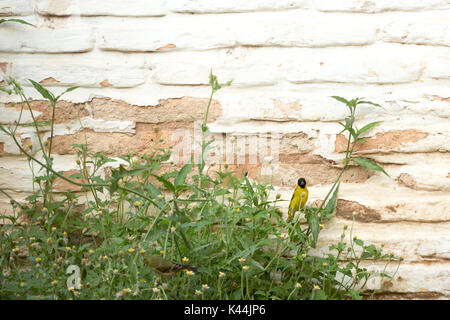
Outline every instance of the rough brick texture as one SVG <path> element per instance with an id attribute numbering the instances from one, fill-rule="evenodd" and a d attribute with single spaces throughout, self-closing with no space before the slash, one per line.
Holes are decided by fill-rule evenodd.
<path id="1" fill-rule="evenodd" d="M 385 245 L 386 250 L 405 257 L 398 276 L 392 283 L 371 282 L 369 288 L 382 290 L 376 297 L 400 299 L 450 299 L 450 293 L 450 209 L 450 94 L 448 90 L 450 75 L 450 6 L 449 0 L 247 0 L 140 0 L 129 2 L 118 0 L 0 0 L 0 17 L 21 18 L 35 24 L 37 28 L 11 23 L 0 24 L 0 86 L 5 84 L 5 76 L 15 76 L 32 100 L 30 106 L 37 121 L 49 121 L 52 109 L 33 88 L 27 79 L 33 79 L 58 94 L 70 86 L 81 86 L 57 103 L 53 150 L 55 168 L 69 176 L 77 171 L 72 144 L 87 142 L 91 151 L 101 151 L 115 157 L 131 152 L 146 153 L 158 146 L 173 146 L 173 159 L 177 168 L 198 150 L 191 138 L 198 128 L 194 121 L 203 119 L 209 97 L 208 76 L 212 68 L 221 82 L 233 80 L 231 87 L 225 87 L 215 95 L 210 111 L 208 125 L 219 147 L 223 141 L 223 155 L 216 149 L 210 153 L 210 161 L 226 161 L 241 174 L 247 171 L 250 178 L 272 183 L 285 200 L 289 200 L 298 176 L 306 177 L 310 191 L 309 205 L 319 205 L 342 166 L 348 137 L 339 133 L 343 128 L 337 123 L 347 116 L 347 108 L 329 96 L 360 97 L 381 104 L 384 109 L 368 105 L 358 106 L 356 125 L 360 128 L 373 120 L 383 122 L 365 134 L 366 142 L 355 145 L 355 154 L 375 160 L 389 173 L 389 177 L 377 171 L 368 171 L 352 163 L 342 178 L 336 212 L 325 226 L 314 254 L 326 254 L 328 245 L 339 239 L 343 226 L 350 223 L 354 212 L 359 212 L 352 232 L 367 242 Z M 0 187 L 22 202 L 32 191 L 32 178 L 27 161 L 13 142 L 0 131 Z M 32 116 L 17 97 L 0 91 L 0 125 L 13 125 L 20 115 L 22 123 L 15 134 L 23 146 L 39 145 L 31 124 Z M 60 179 L 56 181 L 57 192 L 79 190 Z M 0 194 L 0 211 L 7 211 L 8 201 Z M 42 127 L 44 141 L 50 134 L 46 127 Z"/>

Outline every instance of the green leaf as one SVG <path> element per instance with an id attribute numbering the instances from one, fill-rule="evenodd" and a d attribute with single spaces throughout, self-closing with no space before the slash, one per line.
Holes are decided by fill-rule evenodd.
<path id="1" fill-rule="evenodd" d="M 54 100 L 55 102 L 55 97 L 47 90 L 38 83 L 30 79 L 29 80 L 38 92 L 45 98 L 53 102 Z"/>
<path id="2" fill-rule="evenodd" d="M 5 22 L 14 22 L 22 24 L 29 25 L 35 27 L 36 27 L 36 26 L 21 19 L 0 19 L 0 24 L 4 23 Z"/>
<path id="3" fill-rule="evenodd" d="M 166 189 L 173 192 L 175 191 L 175 187 L 171 182 L 164 178 L 160 176 L 152 174 L 152 176 L 153 176 L 164 185 Z"/>
<path id="4" fill-rule="evenodd" d="M 12 94 L 12 90 L 9 89 L 3 86 L 0 86 L 0 91 L 2 91 L 10 95 Z"/>
<path id="5" fill-rule="evenodd" d="M 187 174 L 192 170 L 193 166 L 191 163 L 184 165 L 177 175 L 174 180 L 174 183 L 176 188 L 184 184 L 186 179 Z"/>
<path id="6" fill-rule="evenodd" d="M 389 176 L 384 169 L 380 167 L 380 166 L 370 159 L 361 157 L 357 157 L 359 158 L 352 158 L 353 161 L 357 164 L 370 170 L 373 170 L 380 171 Z"/>
<path id="7" fill-rule="evenodd" d="M 327 203 L 324 209 L 323 213 L 327 219 L 328 220 L 332 219 L 331 218 L 331 216 L 334 211 L 336 207 L 337 200 L 337 196 L 340 183 L 338 183 L 333 194 L 331 198 Z"/>
<path id="8" fill-rule="evenodd" d="M 373 122 L 366 125 L 362 128 L 358 130 L 356 134 L 358 135 L 356 136 L 358 136 L 369 130 L 373 127 L 382 122 L 383 121 L 375 121 L 377 122 Z"/>
<path id="9" fill-rule="evenodd" d="M 340 102 L 345 103 L 343 104 L 349 105 L 349 101 L 348 101 L 344 98 L 337 96 L 330 96 Z"/>
<path id="10" fill-rule="evenodd" d="M 24 127 L 39 126 L 50 126 L 50 122 L 48 121 L 36 121 L 35 123 L 31 123 L 23 124 Z"/>
<path id="11" fill-rule="evenodd" d="M 317 242 L 320 228 L 319 219 L 318 215 L 312 213 L 307 216 L 307 221 L 310 227 L 313 237 L 313 247 L 315 247 L 315 243 Z"/>

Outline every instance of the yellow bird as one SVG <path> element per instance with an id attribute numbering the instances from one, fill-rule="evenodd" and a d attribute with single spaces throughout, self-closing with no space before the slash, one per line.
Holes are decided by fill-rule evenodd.
<path id="1" fill-rule="evenodd" d="M 296 187 L 290 202 L 287 222 L 289 222 L 294 218 L 295 212 L 303 208 L 308 199 L 308 190 L 306 186 L 306 181 L 304 178 L 300 178 L 299 180 L 298 178 L 298 184 Z"/>
<path id="2" fill-rule="evenodd" d="M 150 256 L 145 258 L 145 263 L 157 272 L 162 275 L 166 276 L 171 275 L 177 272 L 185 270 L 192 271 L 192 272 L 197 273 L 197 269 L 196 268 L 185 265 L 156 256 Z"/>

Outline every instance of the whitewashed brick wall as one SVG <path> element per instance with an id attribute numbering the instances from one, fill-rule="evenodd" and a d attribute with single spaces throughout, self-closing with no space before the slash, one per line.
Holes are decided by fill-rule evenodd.
<path id="1" fill-rule="evenodd" d="M 33 107 L 43 120 L 48 116 L 48 106 L 26 80 L 33 79 L 58 92 L 73 85 L 81 87 L 66 95 L 58 106 L 56 133 L 55 162 L 60 170 L 75 170 L 71 144 L 79 140 L 82 129 L 76 117 L 80 105 L 86 106 L 81 120 L 91 148 L 116 155 L 132 150 L 141 152 L 152 137 L 152 125 L 157 124 L 168 138 L 179 128 L 193 129 L 192 119 L 201 119 L 209 96 L 208 77 L 211 67 L 221 82 L 233 80 L 232 86 L 219 92 L 213 105 L 210 128 L 216 134 L 224 133 L 241 137 L 253 137 L 275 132 L 281 136 L 279 161 L 273 178 L 259 174 L 266 164 L 245 165 L 251 177 L 272 182 L 287 200 L 298 177 L 307 177 L 311 202 L 324 197 L 344 159 L 338 123 L 346 114 L 345 106 L 330 98 L 333 94 L 348 98 L 363 97 L 383 105 L 385 110 L 362 105 L 358 113 L 358 126 L 378 119 L 384 122 L 369 133 L 366 144 L 357 151 L 381 163 L 391 177 L 353 167 L 344 176 L 336 215 L 321 234 L 318 253 L 323 252 L 327 244 L 336 240 L 354 208 L 361 212 L 354 229 L 358 237 L 376 244 L 384 243 L 387 250 L 406 258 L 392 286 L 383 286 L 384 298 L 450 298 L 450 0 L 444 0 L 171 0 L 78 0 L 0 0 L 0 16 L 25 19 L 38 27 L 6 23 L 0 26 L 0 71 L 17 78 L 33 101 Z M 31 189 L 28 165 L 8 138 L 0 133 L 0 188 L 5 188 L 18 200 L 23 200 Z M 11 123 L 18 117 L 18 109 L 10 104 L 16 99 L 0 92 L 0 123 Z M 22 140 L 35 138 L 29 126 L 20 129 Z M 0 198 L 0 210 L 7 210 L 7 199 Z M 26 112 L 22 119 L 28 123 L 31 119 Z M 372 288 L 382 286 L 374 281 Z"/>

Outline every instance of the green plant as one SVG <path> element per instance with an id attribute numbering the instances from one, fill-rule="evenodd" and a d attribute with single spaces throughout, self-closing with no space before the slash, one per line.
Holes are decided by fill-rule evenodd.
<path id="1" fill-rule="evenodd" d="M 357 99 L 349 101 L 335 96 L 349 107 L 350 113 L 343 128 L 350 133 L 343 169 L 319 208 L 306 207 L 291 224 L 283 220 L 279 206 L 280 196 L 271 197 L 273 186 L 250 181 L 245 175 L 239 179 L 227 164 L 207 165 L 206 152 L 213 140 L 208 140 L 207 120 L 213 96 L 222 86 L 211 72 L 210 77 L 211 94 L 202 125 L 201 158 L 197 160 L 197 174 L 193 171 L 195 163 L 194 159 L 180 168 L 162 174 L 161 169 L 170 158 L 170 151 L 159 147 L 159 139 L 142 155 L 131 154 L 115 159 L 98 152 L 90 153 L 87 144 L 73 145 L 77 150 L 79 172 L 68 178 L 54 169 L 51 154 L 56 104 L 62 95 L 56 96 L 36 82 L 30 80 L 35 89 L 50 103 L 53 112 L 51 122 L 37 122 L 32 109 L 19 84 L 11 77 L 7 81 L 9 92 L 17 94 L 22 98 L 22 111 L 25 105 L 32 116 L 42 158 L 37 157 L 25 149 L 15 135 L 20 119 L 12 126 L 0 126 L 27 158 L 41 167 L 41 175 L 33 177 L 37 188 L 24 205 L 11 199 L 14 215 L 1 217 L 4 223 L 0 232 L 1 299 L 27 298 L 66 299 L 279 299 L 360 299 L 364 293 L 361 289 L 372 276 L 392 277 L 384 272 L 373 274 L 360 264 L 364 261 L 400 261 L 396 257 L 382 253 L 381 249 L 352 237 L 352 227 L 348 243 L 345 237 L 346 226 L 338 244 L 330 246 L 330 254 L 322 257 L 312 256 L 309 251 L 317 242 L 323 219 L 330 219 L 336 205 L 340 177 L 351 161 L 371 169 L 377 169 L 366 161 L 352 157 L 355 143 L 361 140 L 360 136 L 376 124 L 369 124 L 358 131 L 354 125 L 356 105 L 363 103 L 373 103 Z M 166 258 L 191 264 L 199 269 L 198 274 L 182 273 L 166 279 L 157 275 L 142 262 L 146 254 L 158 254 Z M 52 186 L 57 177 L 80 187 L 80 196 L 70 192 L 59 194 L 54 192 Z M 66 284 L 67 278 L 66 269 L 72 265 L 80 267 L 81 287 Z M 46 131 L 50 133 L 49 143 L 42 143 L 39 137 Z M 115 168 L 104 169 L 116 161 L 122 162 Z M 300 218 L 306 217 L 306 225 Z"/>

